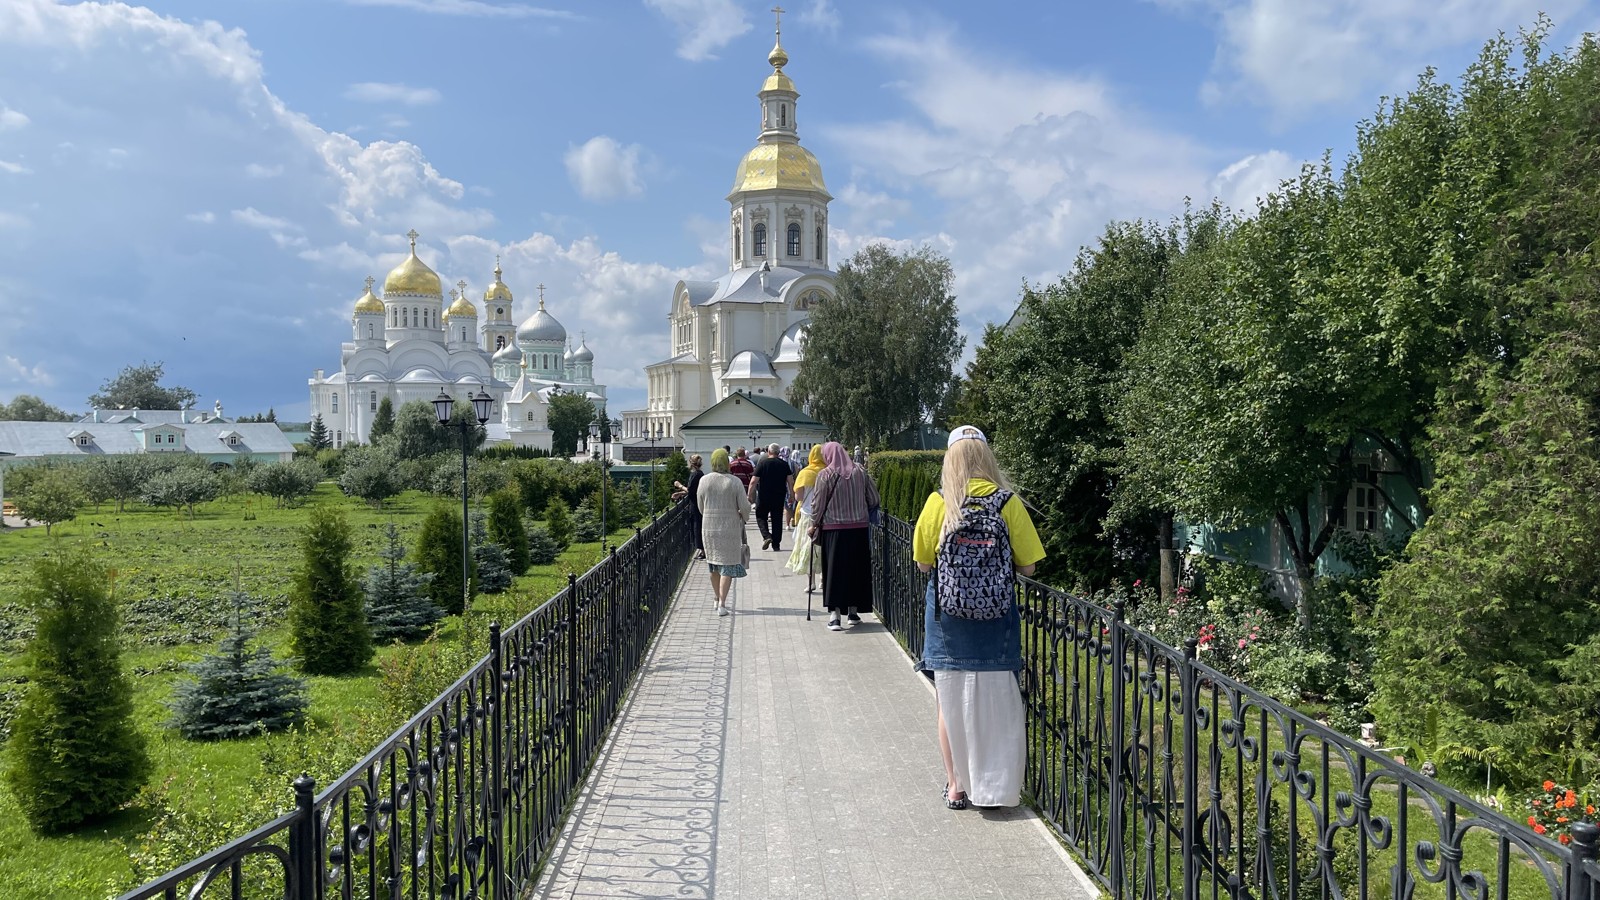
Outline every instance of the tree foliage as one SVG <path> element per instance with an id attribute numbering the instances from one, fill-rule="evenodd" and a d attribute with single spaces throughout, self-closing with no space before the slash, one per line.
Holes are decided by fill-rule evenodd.
<path id="1" fill-rule="evenodd" d="M 151 770 L 145 742 L 135 724 L 132 686 L 121 666 L 118 611 L 110 590 L 110 574 L 82 548 L 60 548 L 35 563 L 35 576 L 24 597 L 39 618 L 24 658 L 29 685 L 13 720 L 8 752 L 11 764 L 4 775 L 28 823 L 38 833 L 52 833 L 71 829 L 116 811 L 136 795 Z"/>
<path id="2" fill-rule="evenodd" d="M 588 425 L 595 420 L 597 415 L 594 405 L 580 393 L 552 392 L 549 403 L 548 424 L 552 433 L 552 455 L 559 457 L 570 457 L 576 453 L 580 440 L 587 441 Z"/>
<path id="3" fill-rule="evenodd" d="M 372 421 L 369 433 L 369 443 L 376 444 L 382 439 L 392 433 L 396 421 L 395 410 L 391 398 L 385 396 L 380 400 Z"/>
<path id="4" fill-rule="evenodd" d="M 385 448 L 371 447 L 362 447 L 349 450 L 345 453 L 344 469 L 338 480 L 341 490 L 348 496 L 360 498 L 376 508 L 381 509 L 384 501 L 402 492 L 404 485 L 401 481 L 396 461 Z"/>
<path id="5" fill-rule="evenodd" d="M 363 594 L 351 566 L 352 541 L 350 528 L 344 514 L 331 506 L 313 506 L 302 534 L 302 565 L 294 575 L 289 614 L 291 644 L 305 674 L 342 675 L 360 671 L 372 657 L 373 645 L 365 618 Z"/>
<path id="6" fill-rule="evenodd" d="M 843 443 L 883 447 L 891 436 L 929 419 L 944 401 L 955 380 L 954 367 L 965 341 L 959 334 L 950 261 L 926 246 L 912 253 L 897 253 L 880 244 L 862 249 L 838 269 L 834 299 L 813 308 L 805 342 L 805 355 L 790 393 L 792 400 L 838 432 Z"/>
<path id="7" fill-rule="evenodd" d="M 332 448 L 332 438 L 329 430 L 323 421 L 321 414 L 317 413 L 311 420 L 307 446 L 314 453 Z"/>
<path id="8" fill-rule="evenodd" d="M 508 488 L 489 495 L 488 531 L 490 538 L 505 549 L 508 564 L 514 576 L 525 574 L 530 564 L 527 534 L 523 522 L 524 511 L 518 493 Z"/>
<path id="9" fill-rule="evenodd" d="M 487 526 L 487 518 L 483 512 L 474 512 L 472 519 L 472 556 L 474 563 L 474 582 L 477 590 L 489 594 L 502 593 L 512 585 L 513 575 L 505 548 L 490 537 Z"/>
<path id="10" fill-rule="evenodd" d="M 308 705 L 305 681 L 281 671 L 285 664 L 273 658 L 270 650 L 256 642 L 259 630 L 254 621 L 258 605 L 242 592 L 232 592 L 229 630 L 217 650 L 187 668 L 191 678 L 176 685 L 170 706 L 173 713 L 172 725 L 188 739 L 213 740 L 241 737 L 282 730 L 302 721 Z"/>
<path id="11" fill-rule="evenodd" d="M 406 555 L 397 526 L 391 522 L 385 526 L 385 546 L 378 552 L 382 562 L 369 569 L 366 584 L 366 616 L 374 640 L 387 643 L 394 640 L 409 641 L 426 635 L 444 614 L 428 595 L 429 575 L 417 572 L 414 566 L 403 561 Z"/>
<path id="12" fill-rule="evenodd" d="M 76 518 L 77 512 L 86 499 L 73 474 L 59 468 L 50 468 L 39 473 L 28 481 L 25 488 L 17 493 L 14 498 L 19 515 L 25 519 L 45 523 L 47 535 L 55 525 Z"/>
<path id="13" fill-rule="evenodd" d="M 301 458 L 287 461 L 271 462 L 256 467 L 247 475 L 247 486 L 251 490 L 273 498 L 279 508 L 298 505 L 314 492 L 323 475 L 321 468 L 314 460 Z"/>
<path id="14" fill-rule="evenodd" d="M 413 557 L 420 572 L 430 576 L 428 591 L 433 603 L 448 614 L 461 614 L 470 594 L 475 596 L 476 590 L 468 557 L 467 587 L 463 586 L 462 534 L 464 526 L 459 514 L 448 504 L 439 504 L 424 518 L 417 536 Z"/>
<path id="15" fill-rule="evenodd" d="M 75 416 L 46 402 L 38 396 L 26 394 L 18 394 L 10 402 L 0 404 L 0 421 L 34 421 L 69 422 L 74 420 Z"/>
<path id="16" fill-rule="evenodd" d="M 195 508 L 198 504 L 211 501 L 220 496 L 223 485 L 219 476 L 202 463 L 190 463 L 172 466 L 156 472 L 146 479 L 141 495 L 142 502 L 154 506 L 166 506 L 187 511 L 190 519 L 195 517 Z"/>
<path id="17" fill-rule="evenodd" d="M 164 362 L 142 363 L 125 367 L 115 376 L 102 383 L 99 391 L 88 398 L 89 406 L 98 409 L 176 410 L 189 408 L 197 400 L 197 394 L 189 388 L 180 386 L 166 387 L 160 383 L 164 375 Z"/>

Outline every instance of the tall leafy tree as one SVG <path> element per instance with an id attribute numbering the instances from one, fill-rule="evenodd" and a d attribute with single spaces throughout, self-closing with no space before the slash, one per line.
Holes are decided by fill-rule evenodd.
<path id="1" fill-rule="evenodd" d="M 93 460 L 90 464 L 90 477 L 100 482 L 97 493 L 103 493 L 106 498 L 116 500 L 118 514 L 124 511 L 126 501 L 139 498 L 143 493 L 146 481 L 157 471 L 150 457 L 139 454 L 114 454 Z"/>
<path id="2" fill-rule="evenodd" d="M 282 730 L 302 721 L 308 704 L 305 681 L 281 671 L 285 665 L 272 657 L 270 650 L 256 642 L 259 631 L 255 621 L 259 606 L 243 593 L 235 591 L 229 596 L 232 606 L 228 632 L 217 650 L 188 667 L 191 678 L 176 685 L 171 706 L 173 714 L 172 724 L 187 738 L 205 740 L 229 739 Z"/>
<path id="3" fill-rule="evenodd" d="M 375 444 L 388 435 L 393 431 L 396 420 L 394 407 L 391 399 L 386 396 L 380 400 L 371 425 L 369 437 L 370 442 Z"/>
<path id="4" fill-rule="evenodd" d="M 426 635 L 444 614 L 428 595 L 429 575 L 417 572 L 414 566 L 404 561 L 406 553 L 397 527 L 391 522 L 385 527 L 385 546 L 378 552 L 382 562 L 369 569 L 366 582 L 367 619 L 375 641 L 410 640 Z"/>
<path id="5" fill-rule="evenodd" d="M 451 505 L 441 504 L 434 507 L 424 519 L 418 531 L 413 557 L 419 570 L 430 577 L 428 592 L 435 605 L 448 614 L 461 614 L 468 599 L 468 592 L 476 593 L 470 557 L 467 573 L 468 583 L 463 587 L 462 540 L 463 521 Z"/>
<path id="6" fill-rule="evenodd" d="M 197 400 L 197 393 L 184 386 L 165 387 L 160 383 L 164 375 L 164 363 L 158 361 L 153 364 L 147 362 L 126 366 L 115 376 L 103 382 L 99 391 L 88 398 L 89 405 L 98 409 L 131 409 L 172 410 L 188 408 Z"/>
<path id="7" fill-rule="evenodd" d="M 73 520 L 86 498 L 72 474 L 59 468 L 51 468 L 39 473 L 28 481 L 26 487 L 15 496 L 17 511 L 22 518 L 45 524 L 48 535 L 54 525 Z"/>
<path id="8" fill-rule="evenodd" d="M 306 674 L 341 675 L 359 671 L 372 657 L 373 647 L 364 612 L 364 598 L 351 564 L 352 542 L 350 528 L 344 514 L 331 506 L 314 506 L 302 534 L 302 563 L 293 580 L 289 615 L 291 644 Z"/>
<path id="9" fill-rule="evenodd" d="M 836 298 L 813 309 L 807 333 L 804 358 L 791 390 L 791 398 L 838 432 L 844 443 L 884 446 L 893 435 L 929 418 L 940 407 L 955 380 L 954 367 L 964 343 L 959 331 L 950 262 L 927 246 L 912 253 L 897 253 L 882 245 L 870 245 L 840 266 L 835 284 Z"/>
<path id="10" fill-rule="evenodd" d="M 36 630 L 24 657 L 29 683 L 13 721 L 8 751 L 11 764 L 4 775 L 29 825 L 40 834 L 66 831 L 114 812 L 136 795 L 151 770 L 144 739 L 135 724 L 132 686 L 120 663 L 119 614 L 111 593 L 109 573 L 81 547 L 65 547 L 35 562 L 33 582 L 24 589 L 24 598 L 37 616 Z"/>
<path id="11" fill-rule="evenodd" d="M 560 457 L 569 457 L 575 454 L 580 441 L 587 441 L 588 425 L 596 419 L 595 406 L 579 393 L 552 393 L 548 413 L 548 424 L 552 432 L 552 455 Z"/>
<path id="12" fill-rule="evenodd" d="M 37 421 L 68 422 L 74 420 L 74 416 L 46 402 L 38 396 L 26 394 L 18 394 L 8 403 L 0 404 L 0 421 Z"/>

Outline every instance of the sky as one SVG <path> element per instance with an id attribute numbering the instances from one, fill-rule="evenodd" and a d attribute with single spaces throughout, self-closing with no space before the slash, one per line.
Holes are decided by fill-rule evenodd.
<path id="1" fill-rule="evenodd" d="M 354 300 L 406 255 L 408 229 L 420 232 L 419 256 L 479 302 L 499 255 L 519 321 L 533 312 L 542 283 L 548 308 L 575 338 L 586 333 L 614 415 L 644 405 L 644 365 L 669 356 L 667 314 L 675 282 L 725 272 L 727 198 L 737 163 L 758 139 L 758 99 L 775 26 L 770 4 L 730 0 L 162 0 L 145 5 L 0 0 L 0 401 L 28 392 L 73 412 L 124 365 L 163 362 L 167 383 L 197 390 L 202 407 L 304 420 L 313 369 L 337 370 Z M 1113 219 L 1167 219 L 1213 197 L 1243 212 L 1306 162 L 1349 155 L 1358 124 L 1430 66 L 1453 82 L 1496 32 L 1516 33 L 1547 13 L 1559 47 L 1600 26 L 1598 5 L 1571 0 L 904 0 L 791 0 L 782 19 L 801 141 L 819 157 L 830 192 L 830 258 L 837 263 L 874 241 L 908 249 L 928 245 L 951 259 L 968 357 L 988 323 L 1006 321 L 1026 284 L 1052 282 Z"/>

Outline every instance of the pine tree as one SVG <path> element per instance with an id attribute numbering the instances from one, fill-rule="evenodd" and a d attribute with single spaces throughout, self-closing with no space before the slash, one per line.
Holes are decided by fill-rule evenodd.
<path id="1" fill-rule="evenodd" d="M 548 526 L 538 523 L 527 529 L 527 541 L 530 559 L 530 565 L 548 565 L 554 563 L 559 556 L 563 549 L 552 537 Z"/>
<path id="2" fill-rule="evenodd" d="M 397 527 L 391 522 L 385 528 L 386 545 L 378 554 L 385 561 L 369 569 L 366 583 L 367 619 L 374 641 L 409 640 L 424 636 L 444 614 L 428 595 L 429 575 L 418 573 L 412 565 L 404 562 L 405 552 Z"/>
<path id="3" fill-rule="evenodd" d="M 437 606 L 447 614 L 459 614 L 463 611 L 464 599 L 461 538 L 463 522 L 449 505 L 441 504 L 433 509 L 424 519 L 419 531 L 413 557 L 419 570 L 432 576 L 428 586 L 429 596 Z M 469 570 L 469 587 L 475 594 L 475 585 L 470 584 L 471 574 Z"/>
<path id="4" fill-rule="evenodd" d="M 311 425 L 307 446 L 313 451 L 318 451 L 330 448 L 333 444 L 328 430 L 323 422 L 320 412 L 314 416 Z"/>
<path id="5" fill-rule="evenodd" d="M 81 547 L 43 557 L 35 565 L 35 578 L 23 594 L 39 618 L 24 658 L 28 679 L 26 693 L 11 724 L 7 781 L 30 826 L 38 833 L 61 832 L 113 812 L 135 796 L 151 770 L 144 739 L 133 723 L 133 689 L 120 664 L 118 612 L 109 588 L 109 574 Z"/>
<path id="6" fill-rule="evenodd" d="M 570 512 L 563 499 L 559 495 L 551 497 L 546 508 L 546 521 L 550 535 L 563 550 L 570 545 L 573 538 L 573 526 Z"/>
<path id="7" fill-rule="evenodd" d="M 218 650 L 187 668 L 194 679 L 177 685 L 171 707 L 174 714 L 171 724 L 189 739 L 224 739 L 277 731 L 301 722 L 308 704 L 305 681 L 279 671 L 283 666 L 265 646 L 251 646 L 259 633 L 254 621 L 256 604 L 243 592 L 235 591 L 230 594 L 233 605 L 229 634 L 222 640 Z"/>
<path id="8" fill-rule="evenodd" d="M 519 495 L 513 487 L 493 493 L 489 499 L 489 517 L 488 526 L 491 539 L 505 548 L 507 559 L 513 575 L 525 574 L 531 562 L 528 549 L 528 537 L 523 522 L 523 511 Z"/>
<path id="9" fill-rule="evenodd" d="M 580 543 L 598 542 L 602 535 L 599 512 L 599 499 L 597 493 L 584 500 L 573 512 L 571 517 L 572 527 L 572 539 Z"/>
<path id="10" fill-rule="evenodd" d="M 369 443 L 376 444 L 379 440 L 392 432 L 395 424 L 395 417 L 393 403 L 389 397 L 384 397 L 380 400 L 372 422 L 369 434 Z"/>
<path id="11" fill-rule="evenodd" d="M 500 593 L 511 587 L 513 576 L 508 560 L 508 554 L 503 546 L 491 539 L 486 526 L 486 515 L 477 511 L 472 518 L 472 547 L 476 573 L 475 581 L 478 589 L 485 593 Z"/>
<path id="12" fill-rule="evenodd" d="M 364 615 L 362 591 L 350 567 L 351 531 L 343 513 L 331 507 L 314 507 L 303 535 L 303 566 L 294 579 L 289 615 L 292 645 L 302 670 L 308 674 L 339 675 L 353 673 L 366 665 L 373 655 L 373 646 Z"/>

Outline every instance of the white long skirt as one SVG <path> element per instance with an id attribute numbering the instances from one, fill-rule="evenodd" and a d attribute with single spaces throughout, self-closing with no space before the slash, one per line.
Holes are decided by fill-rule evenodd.
<path id="1" fill-rule="evenodd" d="M 934 673 L 937 699 L 945 724 L 956 772 L 973 805 L 1011 807 L 1019 804 L 1026 759 L 1024 712 L 1016 673 L 1005 671 L 938 670 Z"/>
<path id="2" fill-rule="evenodd" d="M 802 574 L 811 571 L 820 571 L 820 558 L 812 561 L 811 556 L 814 544 L 808 533 L 812 519 L 802 510 L 793 535 L 794 545 L 788 558 L 780 571 L 780 575 Z"/>

